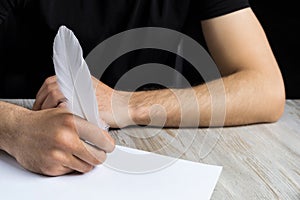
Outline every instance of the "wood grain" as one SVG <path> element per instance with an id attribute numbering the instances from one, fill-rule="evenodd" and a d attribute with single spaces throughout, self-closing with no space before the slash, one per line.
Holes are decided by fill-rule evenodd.
<path id="1" fill-rule="evenodd" d="M 229 199 L 234 199 L 238 200 L 245 199 L 265 199 L 300 200 L 300 101 L 292 100 L 286 102 L 285 112 L 282 118 L 276 123 L 255 125 L 239 127 L 207 129 L 170 129 L 140 128 L 134 127 L 116 131 L 111 131 L 112 136 L 115 138 L 118 144 L 161 154 L 204 163 L 223 166 L 223 170 L 212 197 L 213 200 Z"/>

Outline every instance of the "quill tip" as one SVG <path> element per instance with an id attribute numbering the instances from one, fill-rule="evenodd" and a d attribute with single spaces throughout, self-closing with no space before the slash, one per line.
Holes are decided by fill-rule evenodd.
<path id="1" fill-rule="evenodd" d="M 61 25 L 58 30 L 58 34 L 56 35 L 69 34 L 70 36 L 74 36 L 75 38 L 75 36 L 72 30 L 71 30 L 64 25 Z"/>
<path id="2" fill-rule="evenodd" d="M 60 31 L 63 30 L 69 30 L 65 25 L 61 25 L 58 30 Z"/>

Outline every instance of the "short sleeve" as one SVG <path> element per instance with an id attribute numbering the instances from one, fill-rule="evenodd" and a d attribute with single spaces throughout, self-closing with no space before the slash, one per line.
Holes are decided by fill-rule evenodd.
<path id="1" fill-rule="evenodd" d="M 203 20 L 212 18 L 220 16 L 246 8 L 250 6 L 248 0 L 192 0 L 192 8 L 197 15 L 197 16 L 199 20 Z"/>

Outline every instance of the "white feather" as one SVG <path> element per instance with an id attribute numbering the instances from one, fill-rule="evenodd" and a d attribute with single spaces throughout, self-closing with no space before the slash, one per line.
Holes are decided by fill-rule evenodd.
<path id="1" fill-rule="evenodd" d="M 61 90 L 64 95 L 68 100 L 67 104 L 70 111 L 75 115 L 77 115 L 105 130 L 108 130 L 109 126 L 102 120 L 100 118 L 98 110 L 98 105 L 94 89 L 93 87 L 91 75 L 88 67 L 83 57 L 82 49 L 77 39 L 71 30 L 64 26 L 61 26 L 59 29 L 54 41 L 53 50 L 53 60 L 56 74 L 59 86 Z"/>

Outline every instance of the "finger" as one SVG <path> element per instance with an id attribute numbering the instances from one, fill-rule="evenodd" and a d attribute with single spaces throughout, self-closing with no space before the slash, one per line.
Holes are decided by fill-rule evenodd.
<path id="1" fill-rule="evenodd" d="M 56 83 L 56 76 L 50 76 L 52 77 L 48 77 L 44 82 L 42 86 L 39 90 L 37 94 L 37 95 L 41 95 L 40 94 L 47 86 L 48 85 L 55 83 Z"/>
<path id="2" fill-rule="evenodd" d="M 71 168 L 64 166 L 60 166 L 62 167 L 55 172 L 48 174 L 46 175 L 53 176 L 59 176 L 69 174 L 74 172 L 75 170 Z"/>
<path id="3" fill-rule="evenodd" d="M 59 167 L 52 168 L 48 168 L 47 170 L 47 168 L 37 171 L 36 172 L 42 175 L 54 177 L 57 176 L 59 176 L 67 174 L 74 172 L 74 169 L 61 165 L 59 165 Z M 34 170 L 33 172 L 35 172 Z"/>
<path id="4" fill-rule="evenodd" d="M 90 171 L 94 168 L 94 166 L 82 160 L 76 156 L 74 156 L 72 155 L 68 162 L 64 166 L 68 168 L 76 171 L 82 173 L 86 173 Z"/>
<path id="5" fill-rule="evenodd" d="M 49 92 L 52 90 L 59 89 L 57 84 L 56 81 L 56 77 L 51 77 L 47 79 L 46 79 L 42 86 L 38 92 L 36 96 L 36 99 L 33 106 L 33 110 L 40 110 L 43 103 L 47 97 Z"/>
<path id="6" fill-rule="evenodd" d="M 45 99 L 42 104 L 41 108 L 42 110 L 45 109 L 53 108 L 58 107 L 60 103 L 66 102 L 67 100 L 64 96 L 60 90 L 56 89 L 57 90 L 52 90 Z"/>
<path id="7" fill-rule="evenodd" d="M 107 157 L 105 152 L 102 150 L 101 150 L 98 148 L 83 141 L 82 142 L 86 150 L 87 151 L 96 158 L 98 162 L 97 164 L 101 164 L 104 163 Z"/>
<path id="8" fill-rule="evenodd" d="M 42 86 L 39 90 L 36 96 L 36 101 L 35 101 L 33 106 L 33 110 L 40 110 L 41 108 L 41 106 L 44 100 L 47 96 L 47 92 L 43 92 L 45 91 L 48 84 L 54 84 L 56 81 L 56 76 L 52 76 L 52 77 L 47 78 L 44 82 Z"/>
<path id="9" fill-rule="evenodd" d="M 91 145 L 86 143 L 79 139 L 73 150 L 71 150 L 73 155 L 85 162 L 93 166 L 95 166 L 101 164 L 105 161 L 106 157 L 106 153 L 104 151 L 91 146 Z"/>
<path id="10" fill-rule="evenodd" d="M 78 118 L 76 121 L 77 129 L 79 135 L 81 139 L 85 140 L 93 144 L 102 150 L 103 150 L 108 153 L 113 151 L 115 147 L 115 144 L 113 138 L 105 131 L 101 129 L 95 125 L 84 120 Z"/>
<path id="11" fill-rule="evenodd" d="M 59 103 L 57 107 L 60 108 L 67 108 L 67 99 L 65 98 L 63 99 L 59 102 Z"/>

